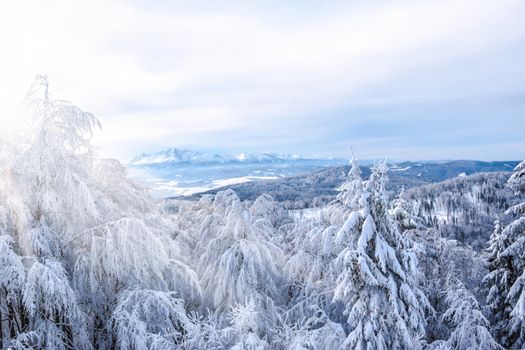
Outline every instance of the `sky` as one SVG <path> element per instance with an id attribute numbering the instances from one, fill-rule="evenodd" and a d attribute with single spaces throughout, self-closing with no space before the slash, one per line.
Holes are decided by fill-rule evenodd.
<path id="1" fill-rule="evenodd" d="M 173 147 L 222 152 L 291 152 L 306 155 L 348 157 L 350 144 L 360 159 L 383 158 L 398 160 L 441 160 L 450 159 L 515 160 L 525 158 L 525 4 L 523 0 L 320 1 L 155 1 L 137 0 L 47 1 L 0 1 L 0 128 L 5 130 L 18 124 L 12 110 L 24 96 L 36 74 L 48 74 L 51 97 L 71 101 L 100 119 L 103 128 L 94 134 L 94 143 L 101 157 L 116 157 L 125 163 L 137 154 L 154 152 Z"/>

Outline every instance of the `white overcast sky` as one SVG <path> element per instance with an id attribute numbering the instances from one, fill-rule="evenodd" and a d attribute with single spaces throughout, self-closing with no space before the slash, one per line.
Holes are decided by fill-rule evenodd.
<path id="1" fill-rule="evenodd" d="M 261 151 L 347 156 L 350 143 L 361 158 L 384 157 L 395 159 L 525 159 L 525 0 L 474 1 L 455 0 L 415 1 L 145 1 L 6 1 L 0 2 L 0 128 L 17 124 L 9 111 L 24 95 L 36 74 L 48 74 L 52 97 L 69 100 L 98 117 L 103 127 L 94 138 L 100 154 L 127 161 L 136 154 L 176 147 L 228 152 Z"/>

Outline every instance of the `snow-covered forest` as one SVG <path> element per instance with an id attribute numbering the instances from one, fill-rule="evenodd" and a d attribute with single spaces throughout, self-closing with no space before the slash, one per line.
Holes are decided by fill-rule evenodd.
<path id="1" fill-rule="evenodd" d="M 91 146 L 92 131 L 100 125 L 95 117 L 69 102 L 49 98 L 47 78 L 38 76 L 22 104 L 18 134 L 0 141 L 0 348 L 20 349 L 233 349 L 238 350 L 299 349 L 520 349 L 525 347 L 525 176 L 525 162 L 520 163 L 511 175 L 501 173 L 476 175 L 394 193 L 386 190 L 388 170 L 385 162 L 377 162 L 368 178 L 362 176 L 357 159 L 353 159 L 347 178 L 334 201 L 308 210 L 308 215 L 299 215 L 265 194 L 252 201 L 242 201 L 232 189 L 195 200 L 155 200 L 126 177 L 126 168 L 115 160 L 99 159 Z"/>

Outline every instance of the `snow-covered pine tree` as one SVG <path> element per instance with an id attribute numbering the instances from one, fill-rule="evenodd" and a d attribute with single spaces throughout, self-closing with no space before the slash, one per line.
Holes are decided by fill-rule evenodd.
<path id="1" fill-rule="evenodd" d="M 487 251 L 489 272 L 485 278 L 485 282 L 489 288 L 487 303 L 491 309 L 494 328 L 500 343 L 511 349 L 519 349 L 525 347 L 525 202 L 510 207 L 505 214 L 517 216 L 518 218 L 503 228 L 497 221 L 494 232 L 491 237 Z M 509 187 L 513 189 L 516 194 L 525 193 L 525 161 L 522 161 L 515 169 L 508 181 Z"/>
<path id="2" fill-rule="evenodd" d="M 396 222 L 401 232 L 411 229 L 421 228 L 424 226 L 422 220 L 415 214 L 415 210 L 413 206 L 410 202 L 406 200 L 404 188 L 402 188 L 396 199 L 392 203 L 393 207 L 390 212 L 392 217 Z"/>
<path id="3" fill-rule="evenodd" d="M 335 201 L 320 211 L 320 216 L 301 218 L 295 224 L 289 235 L 293 238 L 291 246 L 292 247 L 286 268 L 287 276 L 293 287 L 289 290 L 291 306 L 286 315 L 289 318 L 298 322 L 308 324 L 302 319 L 311 320 L 316 319 L 316 313 L 321 310 L 332 317 L 341 318 L 341 308 L 338 302 L 334 303 L 333 296 L 333 286 L 340 272 L 334 263 L 337 256 L 358 235 L 356 226 L 359 220 L 360 199 L 363 193 L 363 182 L 361 178 L 361 172 L 357 159 L 353 158 L 351 162 L 351 167 Z"/>
<path id="4" fill-rule="evenodd" d="M 479 349 L 488 350 L 498 350 L 503 349 L 493 338 L 489 330 L 489 322 L 482 313 L 480 305 L 474 296 L 465 287 L 459 280 L 455 279 L 454 281 L 449 282 L 449 287 L 446 296 L 446 301 L 449 306 L 443 316 L 444 321 L 453 329 L 446 343 L 446 348 L 453 350 Z"/>
<path id="5" fill-rule="evenodd" d="M 517 278 L 511 287 L 507 296 L 507 303 L 511 305 L 512 309 L 510 314 L 508 342 L 511 348 L 521 348 L 525 347 L 525 202 L 512 206 L 507 212 L 510 214 L 519 215 L 519 218 L 511 223 L 503 230 L 502 235 L 510 237 L 512 242 L 509 246 L 501 255 L 502 259 L 510 258 Z M 514 190 L 516 194 L 525 193 L 525 161 L 522 161 L 515 169 L 514 173 L 510 178 L 508 184 Z"/>
<path id="6" fill-rule="evenodd" d="M 363 189 L 363 181 L 361 175 L 362 173 L 357 158 L 352 157 L 350 164 L 351 166 L 344 183 L 340 186 L 340 191 L 337 195 L 333 206 L 329 208 L 329 220 L 332 225 L 341 226 L 347 219 L 348 213 L 355 211 L 360 207 L 360 203 L 359 203 Z"/>
<path id="7" fill-rule="evenodd" d="M 346 181 L 342 184 L 340 190 L 342 191 L 337 195 L 337 199 L 342 205 L 351 210 L 355 208 L 359 205 L 358 200 L 359 202 L 360 194 L 363 189 L 363 182 L 361 176 L 362 173 L 357 158 L 353 157 L 350 162 L 351 167 L 347 175 Z"/>
<path id="8" fill-rule="evenodd" d="M 335 202 L 323 209 L 330 218 L 326 223 L 323 219 L 311 218 L 305 218 L 298 221 L 292 231 L 293 243 L 293 250 L 287 266 L 287 271 L 291 280 L 301 284 L 304 293 L 309 294 L 314 291 L 326 294 L 322 287 L 332 286 L 339 273 L 334 267 L 334 259 L 357 235 L 356 228 L 359 218 L 360 199 L 363 193 L 363 182 L 361 178 L 361 172 L 357 159 L 353 158 L 351 162 L 351 168 Z"/>
<path id="9" fill-rule="evenodd" d="M 347 321 L 349 333 L 343 345 L 344 349 L 399 349 L 416 348 L 417 339 L 425 332 L 425 314 L 428 304 L 425 296 L 418 286 L 417 258 L 410 248 L 410 242 L 400 234 L 389 215 L 385 188 L 387 167 L 384 162 L 374 166 L 370 179 L 366 182 L 365 189 L 360 200 L 362 206 L 355 224 L 358 229 L 359 235 L 349 246 L 339 254 L 338 261 L 343 270 L 337 281 L 334 298 L 343 301 L 346 306 Z"/>
<path id="10" fill-rule="evenodd" d="M 453 276 L 460 280 L 470 292 L 478 298 L 483 298 L 485 295 L 479 295 L 479 286 L 483 277 L 486 273 L 482 260 L 475 251 L 455 240 L 444 238 L 439 231 L 432 229 L 416 229 L 406 231 L 403 235 L 408 237 L 414 242 L 418 259 L 418 267 L 424 277 L 421 288 L 425 293 L 429 301 L 432 311 L 427 319 L 426 339 L 434 348 L 440 340 L 447 339 L 451 331 L 448 323 L 444 324 L 442 315 L 449 309 L 445 299 L 447 291 L 447 281 Z"/>
<path id="11" fill-rule="evenodd" d="M 364 205 L 363 198 L 364 192 L 364 187 L 358 160 L 354 156 L 351 161 L 351 168 L 348 174 L 347 179 L 342 186 L 342 190 L 338 195 L 338 200 L 341 204 L 340 206 L 335 208 L 334 211 L 336 215 L 344 217 L 343 223 L 338 230 L 335 236 L 333 252 L 337 255 L 354 240 L 358 237 L 358 233 L 356 231 L 359 221 L 360 213 Z"/>
<path id="12" fill-rule="evenodd" d="M 512 267 L 510 258 L 502 258 L 501 254 L 509 245 L 508 239 L 502 235 L 503 228 L 499 220 L 495 220 L 494 229 L 489 241 L 487 249 L 484 251 L 487 261 L 487 266 L 489 273 L 485 276 L 483 281 L 488 290 L 486 303 L 491 312 L 491 321 L 493 324 L 493 330 L 499 340 L 505 337 L 506 329 L 508 318 L 512 309 L 510 305 L 506 302 L 506 297 L 515 279 L 512 275 Z"/>

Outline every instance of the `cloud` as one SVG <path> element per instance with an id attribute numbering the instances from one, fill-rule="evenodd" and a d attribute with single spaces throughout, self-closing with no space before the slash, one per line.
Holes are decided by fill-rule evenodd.
<path id="1" fill-rule="evenodd" d="M 0 35 L 7 54 L 0 56 L 0 99 L 3 108 L 22 97 L 34 74 L 47 73 L 51 80 L 53 96 L 67 99 L 96 114 L 103 124 L 103 131 L 95 138 L 102 154 L 127 159 L 139 152 L 180 145 L 201 148 L 226 148 L 230 150 L 274 150 L 340 154 L 339 144 L 354 140 L 393 138 L 400 143 L 413 140 L 405 149 L 407 159 L 416 155 L 409 151 L 423 141 L 410 137 L 425 130 L 409 126 L 426 119 L 429 134 L 451 115 L 458 117 L 457 100 L 478 97 L 476 104 L 462 106 L 462 119 L 472 120 L 487 108 L 478 98 L 492 99 L 524 92 L 525 56 L 525 3 L 516 0 L 492 1 L 467 1 L 334 2 L 330 5 L 311 2 L 264 2 L 201 3 L 197 6 L 181 2 L 95 1 L 81 3 L 64 1 L 39 2 L 35 1 L 3 2 L 0 6 Z M 487 128 L 507 117 L 509 130 L 524 125 L 515 121 L 516 107 L 510 112 L 506 103 L 497 103 L 500 112 L 485 116 Z M 392 130 L 402 120 L 412 133 L 400 139 Z M 365 157 L 384 149 L 384 144 L 368 144 Z M 16 124 L 5 111 L 2 124 Z M 425 108 L 435 108 L 440 103 L 440 116 Z"/>

